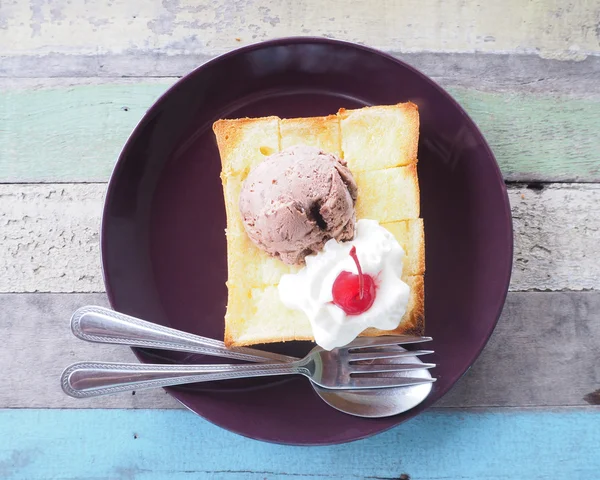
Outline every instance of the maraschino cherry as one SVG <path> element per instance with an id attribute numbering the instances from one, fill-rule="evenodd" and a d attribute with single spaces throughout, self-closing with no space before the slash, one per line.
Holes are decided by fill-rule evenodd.
<path id="1" fill-rule="evenodd" d="M 333 303 L 344 311 L 348 315 L 358 315 L 368 310 L 372 305 L 375 299 L 376 288 L 374 278 L 367 274 L 363 274 L 356 252 L 356 248 L 354 245 L 349 252 L 357 267 L 358 275 L 347 271 L 342 271 L 335 280 L 332 289 Z"/>

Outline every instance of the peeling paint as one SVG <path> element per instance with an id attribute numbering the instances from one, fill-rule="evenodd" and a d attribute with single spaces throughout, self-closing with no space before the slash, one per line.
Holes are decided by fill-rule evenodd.
<path id="1" fill-rule="evenodd" d="M 0 252 L 0 292 L 100 292 L 104 290 L 99 259 L 99 238 L 98 233 L 105 189 L 105 184 L 55 184 L 21 185 L 0 185 L 0 242 L 4 247 Z M 595 262 L 581 263 L 583 257 L 600 258 L 600 245 L 597 240 L 600 229 L 600 187 L 596 185 L 580 185 L 556 184 L 535 192 L 524 188 L 509 188 L 515 231 L 515 263 L 511 285 L 511 291 L 531 290 L 600 289 L 600 266 Z"/>
<path id="2" fill-rule="evenodd" d="M 66 17 L 61 7 L 57 5 L 57 6 L 54 7 L 50 9 L 50 17 L 52 22 L 59 22 L 66 19 Z"/>
<path id="3" fill-rule="evenodd" d="M 44 21 L 44 17 L 42 9 L 43 0 L 30 0 L 30 9 L 31 13 L 30 20 L 31 33 L 31 37 L 41 36 L 41 28 Z"/>
<path id="4" fill-rule="evenodd" d="M 17 473 L 33 462 L 33 458 L 34 450 L 28 450 L 22 451 L 16 450 L 11 453 L 10 457 L 5 460 L 0 460 L 0 478 L 8 478 Z"/>
<path id="5" fill-rule="evenodd" d="M 492 3 L 483 8 L 461 0 L 442 2 L 423 2 L 416 0 L 400 2 L 384 2 L 376 8 L 360 0 L 337 0 L 328 5 L 326 16 L 320 14 L 324 8 L 319 0 L 306 0 L 302 5 L 290 0 L 275 2 L 264 0 L 200 0 L 194 3 L 177 0 L 165 0 L 161 3 L 145 2 L 134 4 L 127 0 L 116 0 L 107 3 L 79 2 L 49 4 L 43 0 L 25 0 L 3 9 L 0 25 L 0 55 L 24 55 L 48 52 L 92 55 L 100 51 L 110 54 L 120 54 L 127 49 L 168 53 L 196 53 L 214 56 L 237 46 L 236 38 L 260 40 L 293 35 L 314 35 L 359 42 L 386 50 L 409 52 L 441 52 L 538 54 L 544 58 L 571 60 L 581 60 L 590 55 L 600 55 L 600 2 L 570 2 L 566 5 L 560 0 L 530 1 L 526 9 L 520 0 Z M 189 51 L 173 52 L 168 46 L 195 33 L 201 25 L 202 35 Z M 132 23 L 132 17 L 141 20 Z"/>
<path id="6" fill-rule="evenodd" d="M 104 18 L 98 18 L 92 17 L 89 19 L 89 23 L 94 26 L 99 27 L 109 25 L 110 21 L 108 19 Z"/>
<path id="7" fill-rule="evenodd" d="M 174 32 L 175 26 L 175 22 L 177 18 L 177 13 L 179 10 L 179 0 L 163 0 L 162 3 L 164 10 L 155 20 L 150 20 L 147 24 L 152 33 L 159 35 L 170 35 Z"/>

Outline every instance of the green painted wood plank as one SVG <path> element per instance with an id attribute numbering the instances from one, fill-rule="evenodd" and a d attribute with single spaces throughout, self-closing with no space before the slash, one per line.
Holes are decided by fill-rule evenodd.
<path id="1" fill-rule="evenodd" d="M 480 128 L 495 154 L 506 179 L 518 181 L 600 181 L 600 103 L 600 99 L 576 99 L 558 96 L 511 93 L 487 93 L 455 87 L 449 90 Z"/>
<path id="2" fill-rule="evenodd" d="M 147 109 L 175 79 L 158 83 L 141 80 L 135 83 L 63 86 L 31 89 L 12 87 L 0 90 L 0 182 L 102 182 L 107 180 L 118 154 L 129 134 Z M 507 180 L 526 181 L 600 181 L 600 98 L 585 99 L 545 94 L 527 94 L 511 92 L 489 92 L 452 86 L 450 91 L 479 125 L 495 153 Z"/>
<path id="3" fill-rule="evenodd" d="M 227 432 L 184 410 L 0 410 L 0 428 L 5 434 L 0 437 L 0 477 L 6 480 L 28 479 L 96 480 L 215 479 L 239 480 L 314 479 L 405 479 L 424 480 L 585 479 L 597 478 L 600 467 L 600 410 L 583 411 L 476 413 L 427 413 L 380 435 L 348 444 L 326 447 L 292 447 L 259 442 Z"/>
<path id="4" fill-rule="evenodd" d="M 130 133 L 156 98 L 165 91 L 169 83 L 152 83 L 55 87 L 55 88 L 20 89 L 0 91 L 0 182 L 83 182 L 106 181 L 122 148 Z"/>

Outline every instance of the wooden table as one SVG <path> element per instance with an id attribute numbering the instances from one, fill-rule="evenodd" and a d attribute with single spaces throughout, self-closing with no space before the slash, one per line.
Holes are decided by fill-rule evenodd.
<path id="1" fill-rule="evenodd" d="M 334 1 L 329 7 L 316 0 L 271 2 L 256 0 L 101 2 L 27 0 L 0 3 L 0 331 L 0 479 L 277 479 L 329 478 L 350 479 L 591 479 L 600 477 L 600 5 L 599 1 L 511 0 L 496 3 L 407 1 L 391 2 Z M 447 89 L 478 123 L 495 152 L 508 185 L 515 230 L 514 270 L 510 293 L 500 323 L 479 361 L 435 409 L 379 436 L 347 445 L 319 448 L 277 446 L 253 441 L 224 431 L 184 410 L 162 390 L 79 401 L 63 396 L 57 380 L 62 369 L 72 361 L 88 359 L 134 360 L 127 348 L 93 346 L 73 339 L 68 330 L 69 313 L 83 304 L 106 304 L 100 269 L 98 235 L 103 196 L 110 171 L 129 133 L 153 101 L 176 79 L 213 56 L 251 42 L 287 35 L 316 35 L 361 42 L 388 51 L 425 72 Z"/>

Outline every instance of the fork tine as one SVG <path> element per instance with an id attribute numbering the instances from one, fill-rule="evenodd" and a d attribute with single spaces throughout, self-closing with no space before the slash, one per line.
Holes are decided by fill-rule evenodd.
<path id="1" fill-rule="evenodd" d="M 370 352 L 348 353 L 348 358 L 349 362 L 360 361 L 381 359 L 385 359 L 402 358 L 407 357 L 425 355 L 432 354 L 435 352 L 432 350 L 416 350 L 412 351 L 407 351 L 397 352 L 392 351 Z"/>
<path id="2" fill-rule="evenodd" d="M 395 372 L 424 369 L 430 369 L 436 367 L 436 364 L 430 363 L 399 363 L 397 364 L 382 364 L 360 365 L 349 365 L 349 371 L 351 374 L 372 373 Z"/>
<path id="3" fill-rule="evenodd" d="M 346 350 L 351 350 L 372 347 L 407 344 L 426 342 L 432 340 L 432 337 L 409 336 L 382 336 L 380 337 L 359 337 L 345 347 Z"/>
<path id="4" fill-rule="evenodd" d="M 396 387 L 420 385 L 432 383 L 437 380 L 434 378 L 404 377 L 379 377 L 381 378 L 359 376 L 355 377 L 351 377 L 347 389 L 362 389 L 385 388 L 392 388 Z"/>

